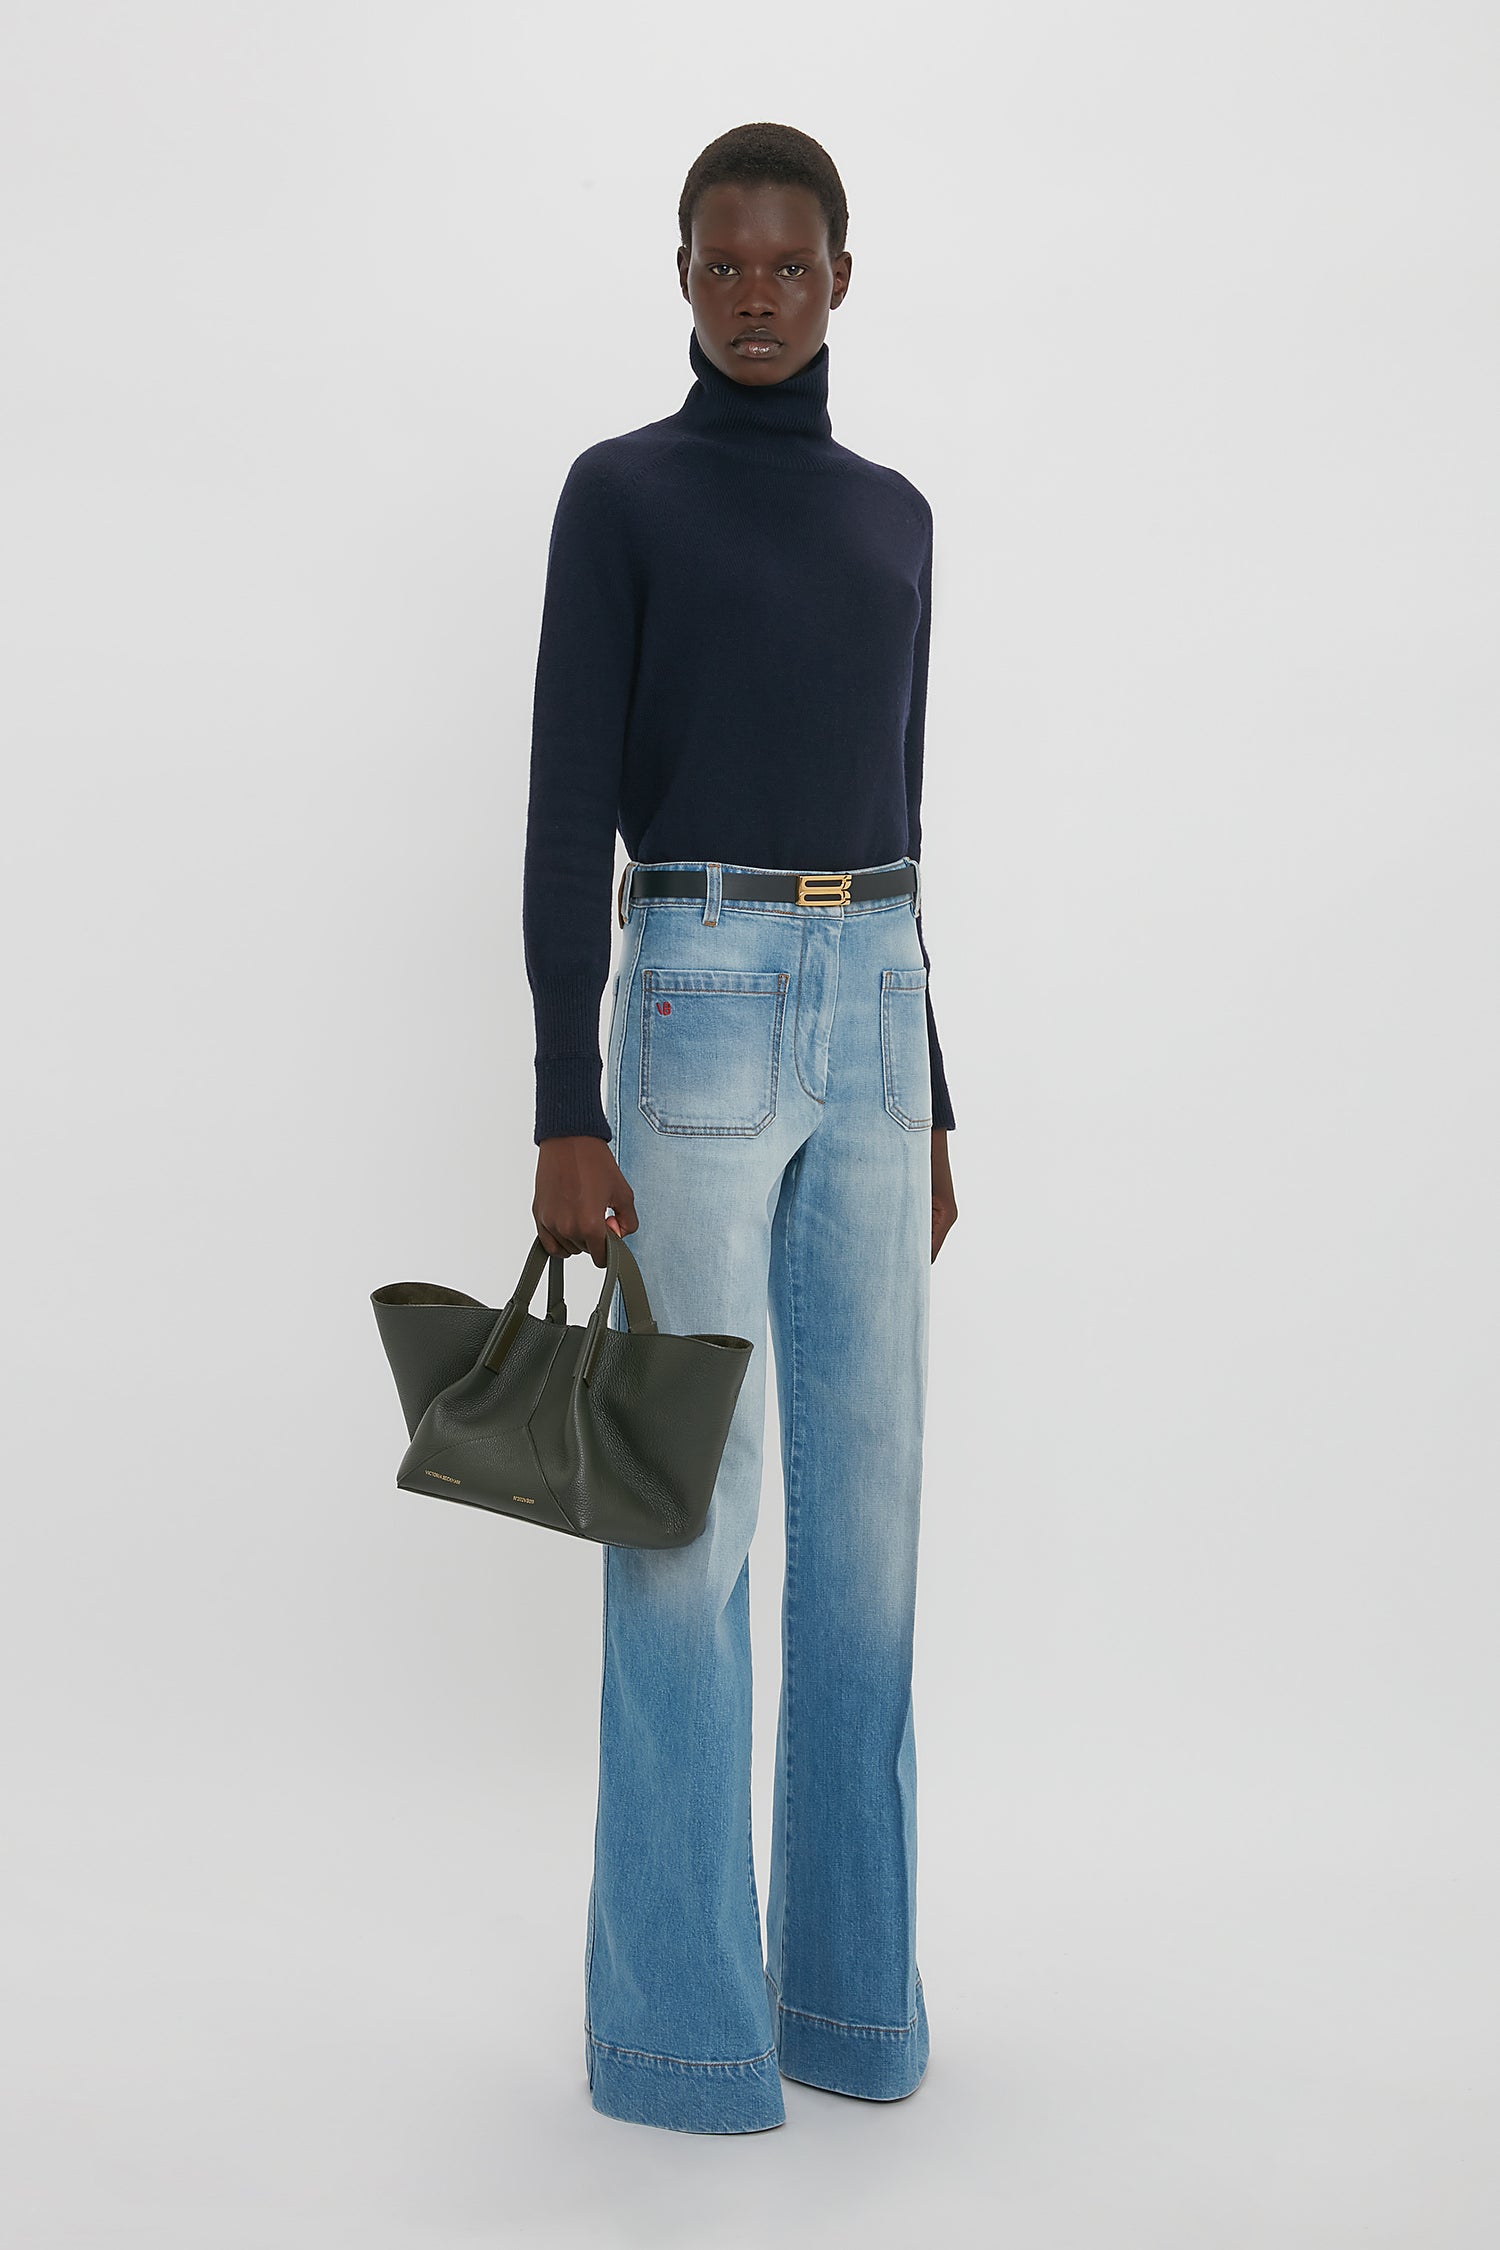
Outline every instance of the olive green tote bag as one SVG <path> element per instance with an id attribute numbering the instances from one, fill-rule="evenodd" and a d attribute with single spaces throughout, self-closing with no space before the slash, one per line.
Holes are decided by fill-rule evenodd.
<path id="1" fill-rule="evenodd" d="M 395 1478 L 399 1487 L 490 1510 L 598 1543 L 653 1548 L 685 1546 L 702 1533 L 752 1343 L 735 1335 L 676 1335 L 657 1330 L 638 1263 L 625 1241 L 609 1229 L 603 1286 L 586 1328 L 567 1325 L 562 1257 L 549 1254 L 538 1235 L 512 1297 L 499 1312 L 456 1290 L 426 1283 L 394 1282 L 371 1295 L 377 1324 L 396 1384 L 411 1441 Z M 529 1309 L 544 1263 L 549 1269 L 548 1313 L 539 1319 Z M 618 1285 L 629 1326 L 611 1329 L 608 1314 Z"/>

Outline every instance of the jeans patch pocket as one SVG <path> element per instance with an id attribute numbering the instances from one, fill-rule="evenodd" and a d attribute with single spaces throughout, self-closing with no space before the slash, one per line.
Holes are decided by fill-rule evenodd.
<path id="1" fill-rule="evenodd" d="M 663 1132 L 752 1135 L 762 1131 L 776 1114 L 781 1031 L 789 982 L 788 972 L 646 967 L 642 974 L 641 1109 L 656 1129 Z"/>
<path id="2" fill-rule="evenodd" d="M 930 1129 L 932 1124 L 931 1065 L 926 1009 L 928 969 L 924 966 L 882 970 L 880 1023 L 885 1106 L 891 1117 L 908 1130 Z"/>

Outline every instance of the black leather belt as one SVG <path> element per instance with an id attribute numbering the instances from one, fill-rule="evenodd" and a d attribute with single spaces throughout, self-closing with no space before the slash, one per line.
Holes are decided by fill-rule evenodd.
<path id="1" fill-rule="evenodd" d="M 783 902 L 805 906 L 840 906 L 866 899 L 916 895 L 918 871 L 910 865 L 895 869 L 839 871 L 723 871 L 720 878 L 722 898 Z M 631 903 L 640 898 L 707 898 L 708 876 L 705 868 L 658 869 L 631 862 L 622 874 L 617 905 L 619 923 L 623 928 Z"/>

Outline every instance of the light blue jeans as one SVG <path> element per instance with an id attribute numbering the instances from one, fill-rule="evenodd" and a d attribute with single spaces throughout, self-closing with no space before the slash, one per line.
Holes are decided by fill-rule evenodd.
<path id="1" fill-rule="evenodd" d="M 586 2063 L 593 2107 L 616 2118 L 701 2133 L 751 2132 L 785 2121 L 781 2076 L 876 2101 L 910 2095 L 927 2067 L 928 2023 L 915 1951 L 916 1775 L 911 1682 L 929 1317 L 931 1116 L 925 970 L 911 896 L 823 906 L 721 899 L 716 862 L 677 862 L 708 871 L 706 899 L 633 901 L 618 947 L 604 1094 L 617 1160 L 635 1195 L 639 1228 L 629 1237 L 661 1329 L 742 1334 L 755 1343 L 702 1537 L 680 1550 L 606 1548 L 598 1809 L 585 1960 Z M 786 1530 L 781 1679 L 764 1952 L 752 1848 L 749 1554 L 761 1489 L 768 1316 L 776 1357 Z"/>

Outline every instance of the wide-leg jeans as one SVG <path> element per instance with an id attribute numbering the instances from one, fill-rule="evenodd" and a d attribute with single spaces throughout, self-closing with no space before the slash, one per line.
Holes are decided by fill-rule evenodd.
<path id="1" fill-rule="evenodd" d="M 929 1319 L 931 1114 L 925 971 L 911 894 L 834 906 L 722 898 L 723 862 L 643 862 L 705 871 L 703 898 L 634 900 L 618 940 L 607 1055 L 606 1111 L 640 1224 L 629 1238 L 661 1329 L 742 1334 L 755 1343 L 702 1536 L 679 1550 L 606 1547 L 598 1805 L 585 1956 L 585 2053 L 593 2107 L 613 2117 L 698 2133 L 752 2132 L 785 2121 L 781 2076 L 876 2101 L 910 2095 L 926 2070 L 929 2028 L 915 1948 L 916 1792 L 912 1667 Z M 761 1491 L 768 1322 L 775 1353 L 785 1507 L 782 1660 L 764 1949 L 752 1846 L 749 1552 Z"/>

